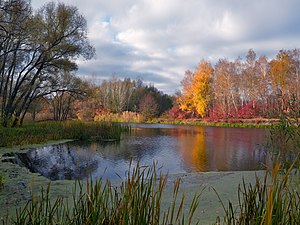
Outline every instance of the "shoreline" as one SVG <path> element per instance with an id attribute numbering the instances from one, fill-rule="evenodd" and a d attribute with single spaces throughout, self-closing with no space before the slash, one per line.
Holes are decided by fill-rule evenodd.
<path id="1" fill-rule="evenodd" d="M 168 175 L 168 179 L 166 187 L 163 194 L 162 203 L 162 209 L 166 209 L 169 205 L 172 199 L 173 188 L 173 184 L 176 178 L 181 179 L 179 199 L 183 193 L 185 199 L 184 203 L 185 213 L 188 213 L 188 207 L 192 200 L 195 194 L 201 194 L 198 208 L 195 213 L 194 220 L 200 219 L 200 224 L 211 224 L 215 222 L 217 216 L 223 219 L 224 211 L 217 195 L 214 190 L 214 188 L 226 206 L 229 200 L 235 205 L 237 202 L 237 195 L 238 185 L 243 183 L 243 178 L 247 184 L 254 184 L 256 173 L 260 178 L 264 173 L 263 169 L 258 171 L 249 171 L 203 172 L 181 173 Z M 19 207 L 23 206 L 30 200 L 32 193 L 36 196 L 41 193 L 41 189 L 45 189 L 50 182 L 50 194 L 52 198 L 63 197 L 70 200 L 76 184 L 74 180 L 62 180 L 52 181 L 36 173 L 32 173 L 27 169 L 18 165 L 0 161 L 0 170 L 4 176 L 5 180 L 4 188 L 0 192 L 0 218 L 7 214 L 10 215 L 15 215 L 16 211 Z M 120 184 L 122 180 L 111 180 L 116 186 Z"/>
<path id="2" fill-rule="evenodd" d="M 166 120 L 158 118 L 159 119 L 154 119 L 150 121 L 147 121 L 144 123 L 149 124 L 156 124 L 154 123 L 162 124 L 183 125 L 207 126 L 216 127 L 222 127 L 243 128 L 269 128 L 273 125 L 279 123 L 280 119 L 266 119 L 262 118 L 244 119 L 229 119 L 226 121 L 208 122 L 204 120 L 197 119 L 193 119 L 173 120 Z"/>

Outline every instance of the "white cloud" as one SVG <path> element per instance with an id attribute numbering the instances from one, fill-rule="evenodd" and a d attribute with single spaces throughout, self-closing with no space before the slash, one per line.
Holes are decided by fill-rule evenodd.
<path id="1" fill-rule="evenodd" d="M 89 62 L 79 62 L 79 74 L 95 74 L 100 77 L 107 77 L 114 73 L 120 76 L 131 76 L 133 79 L 139 77 L 170 93 L 179 88 L 179 83 L 182 78 L 186 69 L 193 69 L 203 57 L 214 61 L 224 57 L 232 59 L 245 55 L 248 49 L 252 48 L 260 54 L 266 54 L 273 57 L 279 49 L 299 48 L 300 32 L 300 14 L 298 13 L 300 6 L 300 0 L 222 0 L 129 0 L 87 0 L 83 1 L 75 0 L 63 0 L 67 4 L 76 5 L 87 20 L 89 25 L 89 38 L 96 48 L 97 52 L 97 58 Z M 38 8 L 47 0 L 32 0 L 33 5 Z"/>

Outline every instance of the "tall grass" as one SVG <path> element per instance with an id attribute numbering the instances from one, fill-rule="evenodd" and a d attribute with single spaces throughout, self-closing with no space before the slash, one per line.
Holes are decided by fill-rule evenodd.
<path id="1" fill-rule="evenodd" d="M 75 121 L 57 122 L 51 121 L 53 122 L 39 122 L 26 124 L 22 127 L 18 128 L 6 128 L 0 127 L 0 147 L 9 147 L 18 145 L 22 145 L 43 143 L 50 140 L 71 139 L 77 139 L 84 140 L 92 138 L 92 137 L 103 140 L 108 139 L 112 139 L 119 140 L 121 137 L 121 133 L 129 130 L 129 126 L 111 123 L 107 123 L 89 122 Z"/>
<path id="2" fill-rule="evenodd" d="M 196 222 L 192 220 L 199 201 L 199 195 L 195 195 L 187 215 L 183 214 L 184 196 L 179 197 L 179 192 L 180 180 L 178 179 L 174 182 L 173 197 L 172 201 L 166 210 L 162 210 L 161 202 L 167 182 L 167 176 L 157 175 L 156 167 L 143 167 L 138 164 L 136 167 L 130 168 L 127 175 L 127 179 L 118 186 L 112 185 L 110 181 L 99 180 L 95 182 L 87 180 L 85 185 L 80 182 L 76 182 L 76 188 L 74 192 L 72 202 L 62 198 L 51 200 L 50 195 L 50 185 L 38 196 L 32 195 L 31 201 L 24 207 L 18 210 L 16 218 L 7 218 L 2 224 L 13 224 L 17 225 L 36 224 L 45 224 L 50 225 L 54 224 L 95 225 L 107 224 L 130 225 L 151 225 L 191 224 Z"/>
<path id="3" fill-rule="evenodd" d="M 109 122 L 128 123 L 140 123 L 145 122 L 145 117 L 139 113 L 127 111 L 125 111 L 121 113 L 105 113 L 97 115 L 94 117 L 94 121 L 103 122 Z"/>
<path id="4" fill-rule="evenodd" d="M 299 169 L 293 169 L 296 161 L 292 164 L 286 172 L 282 173 L 284 170 L 284 165 L 277 161 L 270 165 L 263 179 L 256 176 L 256 182 L 254 185 L 250 184 L 246 185 L 244 181 L 239 187 L 238 192 L 238 198 L 239 202 L 237 207 L 234 207 L 230 200 L 227 207 L 222 203 L 225 213 L 224 224 L 233 225 L 242 225 L 246 224 L 261 225 L 271 225 L 284 224 L 295 225 L 300 224 L 300 197 L 299 174 Z"/>

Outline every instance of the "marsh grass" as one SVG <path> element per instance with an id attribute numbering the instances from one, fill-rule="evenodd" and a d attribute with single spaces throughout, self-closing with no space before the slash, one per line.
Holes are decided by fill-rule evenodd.
<path id="1" fill-rule="evenodd" d="M 110 122 L 127 123 L 141 123 L 145 122 L 145 118 L 142 114 L 134 112 L 126 111 L 125 111 L 121 113 L 105 113 L 97 115 L 94 117 L 94 121 L 103 122 Z"/>
<path id="2" fill-rule="evenodd" d="M 193 217 L 199 203 L 199 195 L 195 195 L 193 200 L 190 205 L 189 212 L 185 216 L 183 207 L 184 203 L 184 196 L 180 196 L 179 191 L 180 181 L 178 178 L 174 183 L 173 196 L 169 207 L 165 210 L 162 209 L 162 200 L 168 177 L 161 174 L 157 175 L 156 166 L 148 167 L 143 167 L 138 164 L 134 167 L 131 167 L 127 174 L 127 179 L 117 186 L 112 185 L 110 181 L 99 180 L 95 181 L 87 180 L 85 184 L 77 181 L 72 200 L 61 198 L 51 200 L 50 193 L 50 185 L 37 196 L 32 195 L 31 201 L 24 207 L 19 209 L 15 218 L 7 218 L 2 224 L 13 224 L 17 225 L 32 224 L 45 224 L 49 225 L 56 224 L 64 225 L 68 224 L 81 225 L 103 224 L 134 225 L 146 225 L 151 224 L 156 225 L 160 224 L 164 225 L 179 224 L 195 224 Z"/>
<path id="3" fill-rule="evenodd" d="M 238 205 L 234 206 L 230 200 L 226 208 L 225 205 L 217 194 L 225 212 L 224 224 L 233 225 L 244 225 L 248 224 L 253 225 L 267 225 L 284 224 L 295 225 L 300 224 L 300 197 L 299 174 L 299 167 L 295 169 L 294 167 L 297 161 L 297 160 L 286 170 L 283 165 L 278 159 L 273 163 L 269 164 L 265 175 L 262 179 L 256 176 L 256 181 L 254 185 L 250 184 L 246 184 L 244 180 L 238 189 Z"/>
<path id="4" fill-rule="evenodd" d="M 85 140 L 89 139 L 93 137 L 102 140 L 120 140 L 122 131 L 123 132 L 129 131 L 129 127 L 125 125 L 110 123 L 89 122 L 75 121 L 56 122 L 52 121 L 53 122 L 38 122 L 25 124 L 23 127 L 17 128 L 6 128 L 0 127 L 0 147 L 8 147 L 20 145 L 37 144 L 46 142 L 51 140 L 70 139 L 74 139 Z"/>

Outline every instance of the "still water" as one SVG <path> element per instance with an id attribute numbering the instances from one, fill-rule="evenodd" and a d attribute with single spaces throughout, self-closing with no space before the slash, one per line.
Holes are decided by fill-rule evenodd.
<path id="1" fill-rule="evenodd" d="M 112 179 L 120 177 L 124 178 L 129 166 L 130 160 L 134 163 L 138 161 L 143 165 L 150 165 L 156 162 L 158 167 L 161 168 L 162 172 L 171 174 L 176 173 L 217 171 L 233 171 L 256 170 L 261 168 L 261 165 L 264 161 L 264 154 L 263 147 L 267 139 L 268 131 L 264 129 L 207 127 L 166 125 L 157 124 L 151 125 L 138 124 L 133 126 L 130 134 L 125 134 L 120 142 L 116 143 L 86 142 L 78 142 L 78 141 L 26 150 L 25 153 L 13 154 L 14 158 L 9 161 L 27 167 L 32 172 L 36 172 L 52 180 L 65 179 L 84 179 L 88 174 L 94 178 L 102 177 Z"/>

